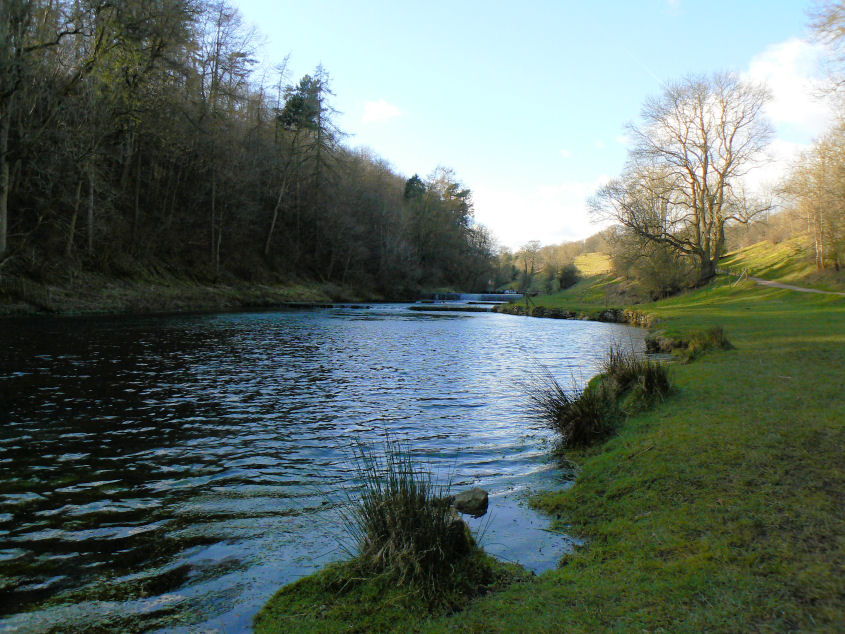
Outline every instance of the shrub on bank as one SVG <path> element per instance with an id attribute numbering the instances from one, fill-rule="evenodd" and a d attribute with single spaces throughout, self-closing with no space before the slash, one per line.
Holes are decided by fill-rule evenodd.
<path id="1" fill-rule="evenodd" d="M 587 446 L 608 436 L 614 429 L 619 417 L 619 411 L 614 392 L 603 382 L 594 382 L 583 389 L 574 386 L 568 393 L 546 369 L 529 387 L 529 401 L 536 415 L 560 435 L 562 446 L 567 447 Z"/>
<path id="2" fill-rule="evenodd" d="M 610 383 L 618 398 L 626 393 L 630 393 L 627 401 L 632 404 L 647 405 L 668 395 L 671 388 L 666 365 L 637 354 L 631 349 L 624 348 L 620 345 L 612 345 L 609 350 L 608 354 L 602 364 L 602 375 Z"/>

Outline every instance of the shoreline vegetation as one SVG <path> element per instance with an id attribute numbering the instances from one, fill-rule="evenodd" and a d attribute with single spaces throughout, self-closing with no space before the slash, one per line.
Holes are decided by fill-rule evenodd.
<path id="1" fill-rule="evenodd" d="M 680 360 L 671 369 L 672 389 L 651 408 L 633 408 L 603 441 L 584 447 L 566 448 L 566 458 L 580 465 L 573 488 L 536 495 L 533 504 L 553 517 L 552 529 L 585 538 L 586 546 L 563 558 L 560 567 L 541 575 L 498 584 L 457 611 L 431 613 L 395 599 L 395 593 L 372 590 L 356 596 L 354 610 L 345 612 L 328 590 L 344 570 L 335 566 L 285 587 L 269 602 L 256 622 L 256 631 L 365 631 L 372 628 L 425 631 L 590 631 L 656 629 L 703 631 L 836 631 L 845 612 L 845 545 L 845 520 L 840 511 L 845 488 L 845 422 L 845 386 L 840 369 L 845 365 L 845 298 L 798 293 L 719 277 L 707 286 L 636 308 L 650 326 L 661 327 L 650 340 L 680 350 Z M 541 309 L 593 314 L 610 308 L 607 298 L 615 286 L 608 276 L 596 275 L 557 295 L 536 298 Z"/>
<path id="2" fill-rule="evenodd" d="M 325 305 L 390 301 L 377 293 L 331 283 L 297 280 L 254 284 L 238 280 L 222 283 L 206 283 L 172 277 L 162 277 L 147 279 L 122 279 L 87 273 L 75 280 L 59 284 L 39 283 L 20 278 L 0 278 L 0 317 L 45 315 L 51 316 L 168 314 L 296 307 L 321 307 Z"/>

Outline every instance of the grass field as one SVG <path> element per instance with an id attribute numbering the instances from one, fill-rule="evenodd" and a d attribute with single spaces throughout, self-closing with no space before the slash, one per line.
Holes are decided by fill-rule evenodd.
<path id="1" fill-rule="evenodd" d="M 750 275 L 790 284 L 823 290 L 831 290 L 838 291 L 845 290 L 845 271 L 836 271 L 830 268 L 820 271 L 815 266 L 814 250 L 810 237 L 805 235 L 776 244 L 766 241 L 761 242 L 728 254 L 720 261 L 723 267 L 737 270 L 748 269 Z"/>
<path id="2" fill-rule="evenodd" d="M 606 274 L 611 271 L 611 263 L 609 255 L 602 253 L 594 252 L 580 255 L 573 261 L 582 276 L 588 277 L 596 275 Z"/>
<path id="3" fill-rule="evenodd" d="M 681 332 L 721 325 L 736 349 L 709 352 L 690 364 L 676 364 L 670 369 L 675 391 L 653 409 L 627 419 L 617 436 L 594 448 L 567 454 L 581 468 L 574 488 L 539 496 L 535 502 L 557 519 L 555 529 L 585 537 L 588 545 L 562 560 L 560 568 L 478 599 L 460 612 L 428 619 L 411 610 L 393 613 L 389 622 L 396 631 L 619 631 L 841 631 L 845 617 L 845 317 L 845 298 L 804 294 L 721 279 L 703 289 L 638 309 L 658 315 L 669 330 Z M 285 618 L 290 630 L 327 630 L 318 613 L 325 594 L 297 602 L 297 614 Z M 366 630 L 369 622 L 358 610 L 347 631 Z M 585 299 L 598 296 L 584 284 L 564 293 L 582 293 Z M 372 614 L 379 614 L 380 599 L 373 597 Z"/>

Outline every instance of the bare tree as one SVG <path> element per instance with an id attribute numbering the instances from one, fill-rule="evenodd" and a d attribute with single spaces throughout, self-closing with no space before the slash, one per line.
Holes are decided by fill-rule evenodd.
<path id="1" fill-rule="evenodd" d="M 667 245 L 697 261 L 699 283 L 714 276 L 717 263 L 725 248 L 725 226 L 731 222 L 746 223 L 770 206 L 751 199 L 742 188 L 741 180 L 757 163 L 758 157 L 770 138 L 771 129 L 762 112 L 769 94 L 764 88 L 742 82 L 734 74 L 717 74 L 710 77 L 690 77 L 666 86 L 662 95 L 648 100 L 643 108 L 641 125 L 629 127 L 635 142 L 624 173 L 597 192 L 591 202 L 591 213 L 595 219 L 615 221 L 643 238 Z"/>
<path id="2" fill-rule="evenodd" d="M 840 270 L 845 249 L 845 183 L 845 125 L 840 124 L 819 140 L 797 160 L 781 191 L 795 205 L 795 209 L 806 218 L 806 229 L 812 238 L 815 255 L 815 263 L 818 269 L 823 269 L 832 264 L 836 270 Z"/>
<path id="3" fill-rule="evenodd" d="M 815 39 L 826 46 L 829 54 L 825 62 L 831 82 L 829 86 L 832 92 L 841 91 L 845 86 L 845 77 L 843 73 L 845 69 L 845 2 L 840 0 L 818 4 L 809 11 L 811 28 Z"/>

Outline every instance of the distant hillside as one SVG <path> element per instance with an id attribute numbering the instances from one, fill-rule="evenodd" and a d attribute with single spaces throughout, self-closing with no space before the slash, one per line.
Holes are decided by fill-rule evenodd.
<path id="1" fill-rule="evenodd" d="M 583 253 L 574 259 L 574 263 L 582 276 L 589 277 L 596 275 L 605 274 L 611 272 L 611 260 L 608 254 L 599 252 Z"/>

